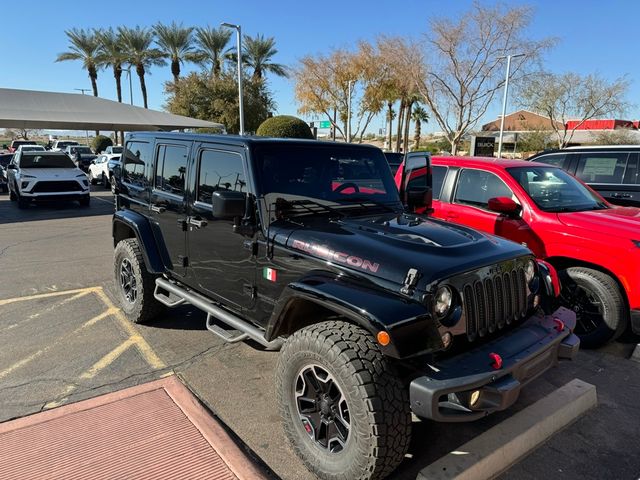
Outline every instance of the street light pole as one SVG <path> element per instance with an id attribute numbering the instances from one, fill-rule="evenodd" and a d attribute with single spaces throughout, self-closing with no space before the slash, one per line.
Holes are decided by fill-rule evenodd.
<path id="1" fill-rule="evenodd" d="M 502 157 L 501 156 L 503 143 L 504 121 L 506 112 L 506 105 L 507 101 L 510 71 L 511 62 L 512 58 L 521 57 L 526 55 L 524 54 L 513 54 L 515 55 L 510 55 L 498 57 L 500 59 L 507 58 L 507 62 L 505 84 L 503 99 L 502 112 L 500 127 L 499 139 L 498 154 L 498 158 Z"/>
<path id="2" fill-rule="evenodd" d="M 226 27 L 231 28 L 236 30 L 237 38 L 237 72 L 238 80 L 239 102 L 239 134 L 244 136 L 244 118 L 243 97 L 242 74 L 242 62 L 241 39 L 241 26 L 223 22 L 221 25 Z"/>
<path id="3" fill-rule="evenodd" d="M 90 89 L 76 88 L 74 88 L 74 90 L 78 91 L 82 91 L 81 92 L 84 97 L 86 91 L 90 91 Z M 85 130 L 87 146 L 89 143 L 88 130 Z"/>
<path id="4" fill-rule="evenodd" d="M 351 141 L 351 88 L 352 82 L 350 79 L 348 82 L 348 107 L 347 116 L 346 141 L 349 142 Z"/>

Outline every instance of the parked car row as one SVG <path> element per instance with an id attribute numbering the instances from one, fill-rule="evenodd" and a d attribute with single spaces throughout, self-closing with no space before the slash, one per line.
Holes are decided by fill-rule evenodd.
<path id="1" fill-rule="evenodd" d="M 461 157 L 433 157 L 430 175 L 433 184 L 431 209 L 433 217 L 465 225 L 512 240 L 528 247 L 538 258 L 552 264 L 559 273 L 562 286 L 560 298 L 563 305 L 577 313 L 577 331 L 584 347 L 596 347 L 616 338 L 631 324 L 632 330 L 640 335 L 640 272 L 637 267 L 640 263 L 640 209 L 614 205 L 561 168 L 532 161 Z M 426 153 L 416 152 L 406 156 L 407 171 L 402 166 L 395 178 L 398 183 L 404 174 L 412 181 L 420 181 L 425 171 L 411 168 L 411 158 Z"/>

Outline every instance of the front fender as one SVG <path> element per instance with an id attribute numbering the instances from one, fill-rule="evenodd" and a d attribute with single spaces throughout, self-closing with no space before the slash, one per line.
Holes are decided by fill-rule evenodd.
<path id="1" fill-rule="evenodd" d="M 165 259 L 163 257 L 162 250 L 158 245 L 153 234 L 152 228 L 147 218 L 140 214 L 129 210 L 119 210 L 114 213 L 112 224 L 112 233 L 114 240 L 114 246 L 121 240 L 125 238 L 132 238 L 126 231 L 132 231 L 134 236 L 139 242 L 147 270 L 151 273 L 156 274 L 160 274 L 167 271 Z M 168 254 L 165 249 L 165 258 L 168 258 Z"/>
<path id="2" fill-rule="evenodd" d="M 351 280 L 339 278 L 328 272 L 315 272 L 287 286 L 276 304 L 266 330 L 266 338 L 270 340 L 282 334 L 291 333 L 309 324 L 304 318 L 290 318 L 297 302 L 303 301 L 312 302 L 341 316 L 369 331 L 375 337 L 381 330 L 389 333 L 391 341 L 387 346 L 381 346 L 383 354 L 396 358 L 405 358 L 442 349 L 442 343 L 435 323 L 423 305 L 411 300 L 384 290 L 372 284 L 357 283 Z"/>

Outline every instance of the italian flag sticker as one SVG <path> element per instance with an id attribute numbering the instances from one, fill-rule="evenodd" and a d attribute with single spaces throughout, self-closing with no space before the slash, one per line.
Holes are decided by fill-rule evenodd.
<path id="1" fill-rule="evenodd" d="M 277 280 L 277 270 L 271 268 L 265 267 L 263 270 L 263 277 L 268 280 L 272 282 L 276 282 Z"/>

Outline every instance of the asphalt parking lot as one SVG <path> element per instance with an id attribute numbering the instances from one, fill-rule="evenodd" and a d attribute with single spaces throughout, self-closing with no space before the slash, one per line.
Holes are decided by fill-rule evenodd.
<path id="1" fill-rule="evenodd" d="M 234 432 L 248 450 L 261 459 L 266 469 L 282 479 L 313 479 L 285 443 L 275 404 L 273 374 L 277 353 L 260 351 L 246 344 L 225 344 L 206 330 L 204 314 L 185 306 L 168 312 L 152 326 L 131 326 L 121 314 L 113 297 L 111 221 L 113 206 L 111 194 L 97 186 L 89 208 L 80 208 L 77 204 L 41 206 L 20 210 L 4 194 L 0 196 L 0 385 L 0 422 L 156 379 L 175 371 L 201 400 Z M 579 378 L 597 386 L 600 405 L 502 475 L 502 478 L 623 478 L 640 478 L 640 364 L 627 359 L 638 339 L 629 335 L 602 350 L 581 352 L 575 361 L 564 363 L 530 385 L 512 411 L 498 414 L 472 424 L 441 424 L 415 420 L 410 453 L 393 478 L 414 479 L 421 468 L 572 379 Z"/>

